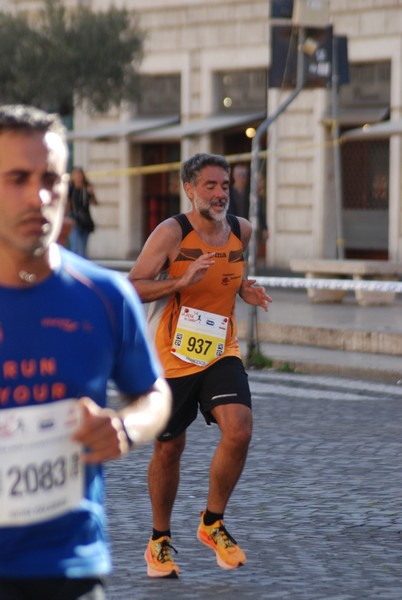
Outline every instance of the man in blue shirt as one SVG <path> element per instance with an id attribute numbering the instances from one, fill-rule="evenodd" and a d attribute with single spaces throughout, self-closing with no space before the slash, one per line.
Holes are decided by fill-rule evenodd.
<path id="1" fill-rule="evenodd" d="M 123 456 L 131 447 L 151 440 L 164 428 L 170 413 L 171 396 L 153 350 L 146 341 L 142 308 L 134 291 L 124 277 L 97 266 L 54 243 L 60 233 L 66 195 L 67 148 L 62 125 L 57 117 L 29 106 L 0 106 L 0 535 L 0 599 L 5 600 L 24 600 L 30 598 L 45 600 L 98 600 L 104 598 L 104 577 L 110 572 L 110 557 L 106 538 L 101 462 Z M 113 381 L 124 398 L 119 413 L 105 406 L 108 381 Z"/>

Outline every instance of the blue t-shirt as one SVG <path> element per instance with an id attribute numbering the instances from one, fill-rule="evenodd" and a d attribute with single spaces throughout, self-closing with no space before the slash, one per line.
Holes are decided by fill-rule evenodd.
<path id="1" fill-rule="evenodd" d="M 50 277 L 41 283 L 23 289 L 0 287 L 0 410 L 26 406 L 36 406 L 61 400 L 88 396 L 101 406 L 105 406 L 108 381 L 113 381 L 121 392 L 133 395 L 141 394 L 150 388 L 161 373 L 160 366 L 155 354 L 146 341 L 143 310 L 134 290 L 124 276 L 102 268 L 59 247 L 60 261 Z M 105 535 L 105 516 L 103 506 L 103 481 L 101 465 L 85 467 L 85 496 L 77 508 L 50 520 L 27 525 L 0 527 L 0 577 L 41 577 L 64 576 L 74 578 L 106 575 L 110 570 L 110 556 Z M 0 427 L 0 450 L 2 443 L 2 431 Z M 31 486 L 30 493 L 35 493 L 35 486 Z"/>

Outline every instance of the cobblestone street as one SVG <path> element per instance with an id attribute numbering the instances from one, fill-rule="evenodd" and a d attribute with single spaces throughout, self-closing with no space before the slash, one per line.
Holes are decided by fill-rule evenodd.
<path id="1" fill-rule="evenodd" d="M 187 446 L 182 462 L 182 477 L 172 522 L 173 545 L 178 549 L 177 561 L 181 568 L 181 579 L 158 581 L 147 578 L 143 554 L 151 529 L 151 514 L 147 492 L 146 473 L 151 447 L 142 448 L 107 467 L 107 480 L 110 535 L 114 559 L 114 572 L 109 581 L 108 600 L 150 600 L 164 598 L 183 600 L 226 598 L 283 600 L 401 600 L 402 594 L 402 388 L 398 386 L 329 378 L 267 372 L 250 373 L 255 423 L 253 439 L 246 468 L 226 511 L 226 525 L 248 556 L 248 563 L 236 571 L 224 571 L 217 567 L 213 554 L 195 539 L 200 510 L 205 506 L 209 462 L 219 434 L 216 427 L 206 427 L 200 416 L 189 430 Z"/>

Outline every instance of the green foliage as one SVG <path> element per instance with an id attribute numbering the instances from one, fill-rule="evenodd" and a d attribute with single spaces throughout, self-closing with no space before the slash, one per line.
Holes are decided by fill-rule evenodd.
<path id="1" fill-rule="evenodd" d="M 247 366 L 250 368 L 261 369 L 268 368 L 272 368 L 273 363 L 272 359 L 266 356 L 257 349 L 254 349 L 247 358 Z"/>
<path id="2" fill-rule="evenodd" d="M 280 372 L 289 373 L 291 373 L 295 372 L 295 367 L 290 364 L 291 363 L 284 361 L 281 365 L 277 370 Z"/>
<path id="3" fill-rule="evenodd" d="M 248 368 L 261 369 L 269 369 L 273 367 L 273 360 L 265 355 L 256 347 L 248 354 L 246 362 Z M 276 369 L 278 372 L 291 373 L 295 372 L 295 367 L 288 362 L 284 360 Z"/>
<path id="4" fill-rule="evenodd" d="M 54 110 L 63 115 L 71 114 L 76 106 L 86 101 L 88 108 L 103 113 L 113 106 L 117 106 L 123 101 L 133 101 L 138 95 L 138 67 L 142 58 L 143 35 L 134 17 L 125 10 L 120 10 L 113 7 L 103 12 L 94 12 L 82 6 L 68 14 L 61 0 L 45 0 L 43 9 L 35 20 L 30 21 L 23 15 L 16 16 L 0 12 L 0 102 L 33 104 L 47 110 Z"/>

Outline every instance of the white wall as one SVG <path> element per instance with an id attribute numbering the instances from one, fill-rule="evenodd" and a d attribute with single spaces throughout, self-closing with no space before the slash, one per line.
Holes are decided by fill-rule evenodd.
<path id="1" fill-rule="evenodd" d="M 269 62 L 269 43 L 270 27 L 268 21 L 269 2 L 264 0 L 132 0 L 115 0 L 114 5 L 138 11 L 141 26 L 147 31 L 142 71 L 149 74 L 180 73 L 182 84 L 182 120 L 208 115 L 212 105 L 212 75 L 214 70 L 265 67 Z M 270 129 L 269 138 L 268 193 L 268 220 L 270 231 L 267 256 L 269 265 L 286 267 L 292 257 L 334 256 L 333 209 L 334 184 L 331 152 L 326 147 L 326 131 L 321 122 L 321 116 L 329 99 L 326 90 L 304 91 Z M 141 235 L 141 192 L 139 180 L 120 173 L 134 161 L 137 165 L 140 160 L 138 151 L 122 141 L 107 143 L 78 143 L 75 147 L 76 161 L 92 174 L 101 205 L 94 210 L 98 227 L 90 242 L 90 252 L 93 257 L 125 258 L 139 250 Z M 330 0 L 331 20 L 336 34 L 348 35 L 350 61 L 390 60 L 392 65 L 391 108 L 393 117 L 402 117 L 402 4 L 397 0 Z M 389 227 L 390 259 L 402 259 L 402 180 L 401 176 L 402 142 L 399 137 L 391 142 Z M 110 115 L 94 118 L 78 110 L 76 117 L 76 126 L 93 126 L 127 118 L 125 114 L 114 111 Z M 211 144 L 207 135 L 182 142 L 182 158 L 198 150 L 208 150 Z M 34 1 L 0 0 L 0 8 L 10 10 L 35 10 L 42 3 Z M 284 91 L 270 90 L 268 104 L 270 115 L 288 94 Z M 86 3 L 95 9 L 108 7 L 112 0 L 93 0 Z M 74 6 L 76 0 L 69 0 L 68 5 Z"/>

